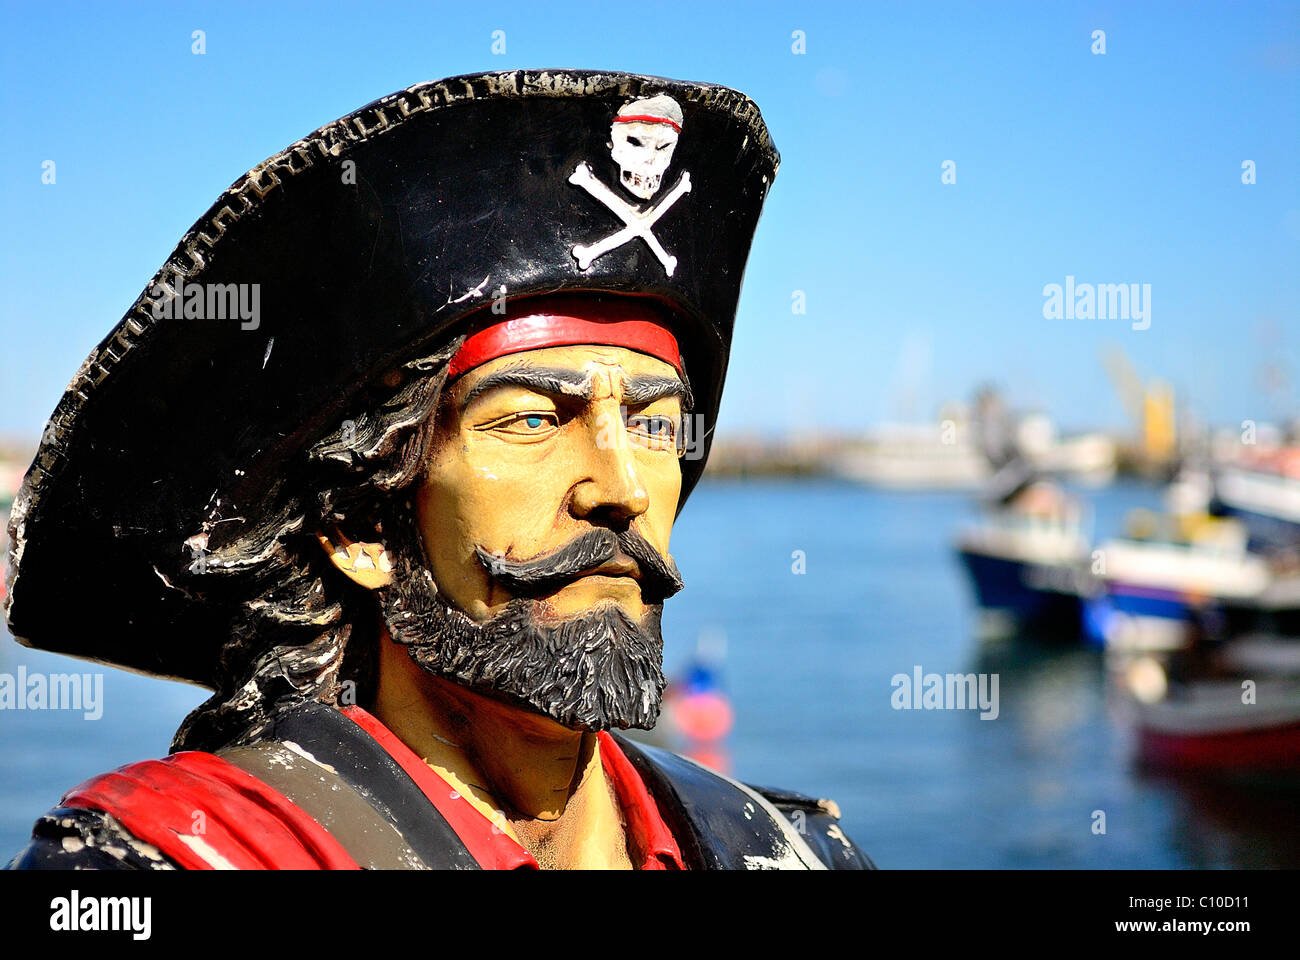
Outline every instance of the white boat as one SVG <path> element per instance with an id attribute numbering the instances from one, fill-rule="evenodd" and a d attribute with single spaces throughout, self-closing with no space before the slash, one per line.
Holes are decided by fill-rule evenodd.
<path id="1" fill-rule="evenodd" d="M 1158 516 L 1147 511 L 1136 511 L 1129 517 L 1133 536 L 1105 541 L 1099 546 L 1097 572 L 1105 588 L 1104 636 L 1107 648 L 1121 652 L 1166 651 L 1184 648 L 1195 630 L 1203 628 L 1212 618 L 1265 609 L 1280 586 L 1268 558 L 1249 552 L 1246 528 L 1235 520 L 1198 516 Z"/>
<path id="2" fill-rule="evenodd" d="M 1247 462 L 1222 468 L 1215 480 L 1215 502 L 1218 511 L 1241 520 L 1250 533 L 1252 544 L 1258 548 L 1300 548 L 1300 448 L 1288 448 L 1270 455 L 1257 457 Z"/>
<path id="3" fill-rule="evenodd" d="M 903 490 L 979 490 L 993 473 L 987 458 L 969 438 L 969 431 L 954 421 L 944 424 L 887 424 L 873 431 L 861 448 L 845 452 L 833 460 L 832 470 L 838 476 L 875 487 Z"/>

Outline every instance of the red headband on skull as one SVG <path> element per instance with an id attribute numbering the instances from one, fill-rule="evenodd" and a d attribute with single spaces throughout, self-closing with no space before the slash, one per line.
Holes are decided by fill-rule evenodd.
<path id="1" fill-rule="evenodd" d="M 637 114 L 633 115 L 619 115 L 614 118 L 613 123 L 641 122 L 665 124 L 670 126 L 679 133 L 681 132 L 681 125 L 667 117 L 644 114 Z"/>

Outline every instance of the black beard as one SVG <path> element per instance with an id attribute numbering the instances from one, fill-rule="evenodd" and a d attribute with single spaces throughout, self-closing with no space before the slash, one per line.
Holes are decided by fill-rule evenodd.
<path id="1" fill-rule="evenodd" d="M 407 647 L 408 654 L 423 669 L 493 698 L 546 715 L 567 728 L 594 731 L 616 728 L 652 729 L 659 716 L 665 679 L 662 669 L 661 605 L 649 605 L 639 622 L 610 601 L 577 616 L 558 621 L 543 618 L 544 605 L 535 599 L 515 598 L 497 616 L 478 624 L 441 596 L 427 567 L 399 555 L 391 585 L 379 591 L 381 612 L 392 640 Z"/>

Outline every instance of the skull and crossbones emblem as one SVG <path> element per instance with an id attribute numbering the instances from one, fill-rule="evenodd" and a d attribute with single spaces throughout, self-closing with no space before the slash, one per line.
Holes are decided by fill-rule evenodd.
<path id="1" fill-rule="evenodd" d="M 682 129 L 682 112 L 676 101 L 664 94 L 655 97 L 633 100 L 620 108 L 611 125 L 610 155 L 620 169 L 620 184 L 627 192 L 641 200 L 651 200 L 658 192 L 665 172 L 670 163 Z M 690 175 L 685 171 L 675 185 L 657 202 L 643 209 L 638 204 L 627 202 L 597 177 L 588 162 L 578 162 L 568 181 L 584 190 L 614 213 L 625 224 L 621 229 L 589 245 L 577 244 L 570 250 L 580 269 L 585 271 L 601 256 L 637 238 L 642 239 L 663 266 L 668 276 L 673 276 L 678 260 L 664 249 L 653 232 L 654 225 L 691 187 Z"/>

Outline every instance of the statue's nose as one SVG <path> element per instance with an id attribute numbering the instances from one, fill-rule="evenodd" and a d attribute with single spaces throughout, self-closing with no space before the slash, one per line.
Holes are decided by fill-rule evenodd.
<path id="1" fill-rule="evenodd" d="M 645 513 L 650 505 L 648 492 L 637 471 L 634 454 L 621 415 L 615 406 L 614 411 L 604 411 L 592 420 L 592 428 L 580 454 L 583 479 L 573 488 L 570 512 L 578 518 L 596 522 L 602 515 L 616 522 L 625 523 Z"/>

